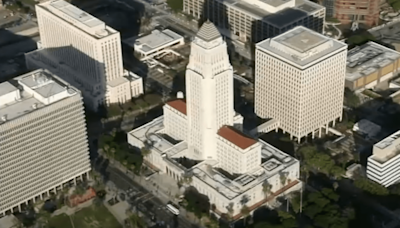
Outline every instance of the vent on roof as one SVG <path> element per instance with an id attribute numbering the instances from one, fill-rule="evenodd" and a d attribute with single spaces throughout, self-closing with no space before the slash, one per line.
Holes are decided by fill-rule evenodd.
<path id="1" fill-rule="evenodd" d="M 1 118 L 2 121 L 5 122 L 7 121 L 7 115 L 3 115 Z"/>

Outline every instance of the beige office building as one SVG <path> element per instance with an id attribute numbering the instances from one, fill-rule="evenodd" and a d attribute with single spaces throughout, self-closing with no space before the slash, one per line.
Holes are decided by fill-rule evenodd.
<path id="1" fill-rule="evenodd" d="M 99 104 L 123 103 L 131 98 L 143 93 L 142 78 L 124 70 L 123 67 L 121 43 L 119 32 L 108 26 L 102 21 L 63 0 L 52 0 L 36 5 L 36 10 L 41 40 L 39 44 L 39 50 L 26 54 L 26 60 L 28 67 L 32 69 L 39 68 L 49 69 L 82 91 L 86 105 L 95 110 Z M 139 91 L 134 88 L 140 87 Z"/>
<path id="2" fill-rule="evenodd" d="M 322 128 L 326 128 L 331 123 L 335 124 L 336 119 L 342 119 L 342 111 L 346 70 L 347 45 L 341 42 L 327 37 L 303 27 L 299 26 L 275 38 L 264 40 L 256 45 L 255 90 L 255 113 L 262 118 L 271 118 L 279 121 L 279 127 L 285 132 L 289 133 L 291 137 L 296 137 L 298 141 L 311 133 L 313 137 L 317 129 L 320 135 Z"/>
<path id="3" fill-rule="evenodd" d="M 208 19 L 218 27 L 224 35 L 227 35 L 234 39 L 244 42 L 258 42 L 276 36 L 297 26 L 302 25 L 321 33 L 324 31 L 323 25 L 325 20 L 325 7 L 307 0 L 184 0 L 183 11 L 197 19 Z"/>
<path id="4" fill-rule="evenodd" d="M 352 90 L 358 91 L 366 89 L 373 89 L 377 88 L 384 89 L 388 89 L 390 79 L 397 76 L 400 71 L 400 53 L 396 51 L 374 42 L 368 42 L 362 46 L 358 46 L 352 49 L 348 52 L 347 63 L 346 84 L 345 82 L 346 87 Z"/>
<path id="5" fill-rule="evenodd" d="M 81 94 L 78 90 L 59 78 L 47 71 L 40 69 L 18 77 L 10 81 L 0 84 L 0 198 L 0 216 L 9 211 L 14 212 L 21 209 L 21 204 L 29 204 L 48 196 L 52 192 L 62 189 L 64 184 L 86 176 L 91 169 L 83 103 Z"/>

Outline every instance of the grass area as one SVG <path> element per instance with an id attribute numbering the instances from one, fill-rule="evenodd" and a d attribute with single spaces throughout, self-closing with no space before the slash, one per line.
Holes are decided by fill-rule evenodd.
<path id="1" fill-rule="evenodd" d="M 65 214 L 59 215 L 51 218 L 49 222 L 49 227 L 54 228 L 86 228 L 120 228 L 122 227 L 104 205 L 94 206 L 84 208 L 73 215 L 71 218 L 75 226 L 72 226 L 70 218 Z"/>

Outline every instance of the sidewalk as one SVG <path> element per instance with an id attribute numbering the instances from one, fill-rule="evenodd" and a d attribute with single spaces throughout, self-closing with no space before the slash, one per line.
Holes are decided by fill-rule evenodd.
<path id="1" fill-rule="evenodd" d="M 161 178 L 165 178 L 163 182 L 170 182 L 169 186 L 159 185 L 159 182 L 146 180 L 143 177 L 135 175 L 135 174 L 127 169 L 117 161 L 114 160 L 113 162 L 110 162 L 110 165 L 118 169 L 122 172 L 126 173 L 132 180 L 144 188 L 158 198 L 165 204 L 171 201 L 175 198 L 177 186 L 174 192 L 174 188 L 168 188 L 173 186 L 171 184 L 177 182 L 174 180 L 170 181 L 167 176 L 159 173 L 157 179 Z M 199 219 L 192 213 L 185 210 L 185 209 L 181 208 L 180 211 L 181 215 L 187 219 L 191 223 L 199 225 L 198 223 Z M 102 156 L 102 152 L 99 152 Z"/>

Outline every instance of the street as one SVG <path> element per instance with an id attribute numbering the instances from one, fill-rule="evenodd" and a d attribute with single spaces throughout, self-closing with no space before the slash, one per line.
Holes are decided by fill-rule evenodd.
<path id="1" fill-rule="evenodd" d="M 97 170 L 108 180 L 114 183 L 117 188 L 125 192 L 129 190 L 140 192 L 141 197 L 138 197 L 136 202 L 137 206 L 141 204 L 145 206 L 147 211 L 151 212 L 155 216 L 155 220 L 159 222 L 164 222 L 164 227 L 177 228 L 184 228 L 197 227 L 189 222 L 183 215 L 176 216 L 169 212 L 166 208 L 166 204 L 169 200 L 164 197 L 163 198 L 161 194 L 157 194 L 160 198 L 155 197 L 153 193 L 156 193 L 157 190 L 155 189 L 150 192 L 143 187 L 139 184 L 133 181 L 131 177 L 127 174 L 114 167 L 106 161 L 99 157 L 93 166 Z M 146 182 L 143 179 L 142 182 Z"/>

